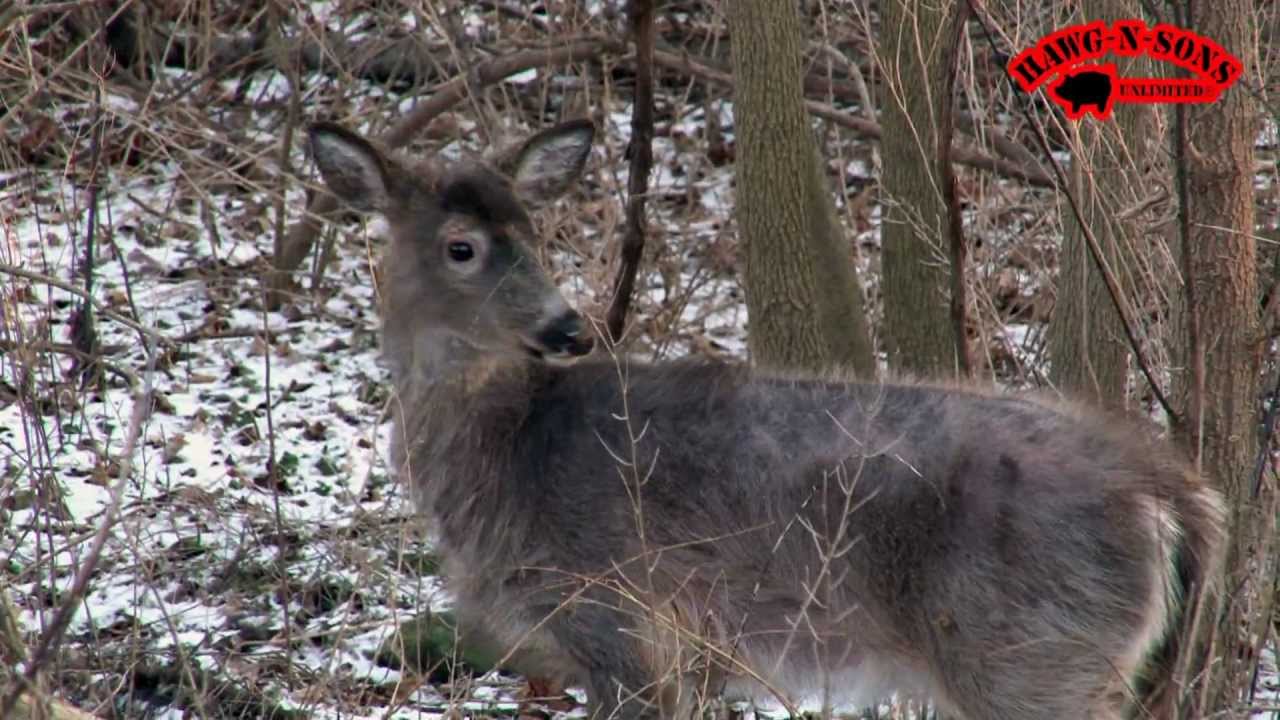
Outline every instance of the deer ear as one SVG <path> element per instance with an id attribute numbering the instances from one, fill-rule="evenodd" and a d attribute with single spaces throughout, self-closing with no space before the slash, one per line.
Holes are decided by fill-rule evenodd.
<path id="1" fill-rule="evenodd" d="M 517 195 L 524 201 L 533 206 L 545 204 L 561 196 L 579 178 L 589 157 L 595 130 L 593 123 L 586 118 L 563 123 L 537 133 L 518 145 L 500 154 L 493 161 L 497 168 L 510 177 Z"/>
<path id="2" fill-rule="evenodd" d="M 336 124 L 322 122 L 314 124 L 309 128 L 310 151 L 327 186 L 341 200 L 357 210 L 364 212 L 382 212 L 387 209 L 391 198 L 391 167 L 383 154 L 364 138 Z"/>

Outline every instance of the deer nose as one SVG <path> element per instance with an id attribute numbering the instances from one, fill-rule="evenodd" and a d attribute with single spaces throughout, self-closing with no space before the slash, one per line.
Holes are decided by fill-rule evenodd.
<path id="1" fill-rule="evenodd" d="M 594 341 L 581 316 L 576 312 L 569 310 L 543 325 L 534 338 L 545 354 L 552 355 L 583 356 L 591 351 Z"/>

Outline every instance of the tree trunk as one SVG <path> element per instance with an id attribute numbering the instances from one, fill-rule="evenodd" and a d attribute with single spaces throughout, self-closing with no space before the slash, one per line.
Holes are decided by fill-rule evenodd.
<path id="1" fill-rule="evenodd" d="M 1064 212 L 1064 235 L 1054 309 L 1049 326 L 1050 380 L 1057 389 L 1065 394 L 1106 406 L 1124 406 L 1128 363 L 1130 349 L 1117 312 L 1087 247 L 1080 224 L 1070 212 Z M 1098 166 L 1105 162 L 1104 135 L 1133 136 L 1119 127 L 1106 130 L 1096 128 L 1080 129 L 1073 141 L 1072 191 L 1080 204 L 1085 220 L 1106 252 L 1110 266 L 1123 276 L 1124 263 L 1117 249 L 1130 235 L 1131 223 L 1120 223 L 1105 205 L 1106 193 L 1115 190 L 1126 173 L 1113 166 L 1105 170 Z"/>
<path id="2" fill-rule="evenodd" d="M 890 368 L 924 376 L 952 375 L 957 369 L 956 347 L 948 317 L 948 252 L 942 241 L 946 235 L 946 210 L 938 168 L 938 141 L 941 113 L 950 109 L 945 93 L 947 60 L 955 50 L 951 23 L 958 21 L 958 4 L 953 1 L 918 3 L 913 0 L 886 0 L 880 4 L 881 19 L 878 52 L 884 80 L 881 190 L 885 211 L 881 232 L 882 292 L 884 300 L 884 333 Z"/>
<path id="3" fill-rule="evenodd" d="M 852 261 L 851 250 L 835 212 L 803 101 L 800 21 L 795 3 L 772 0 L 733 0 L 728 6 L 735 88 L 736 164 L 736 214 L 739 236 L 745 246 L 745 286 L 750 326 L 749 346 L 754 364 L 765 368 L 820 371 L 840 367 L 869 380 L 876 372 L 863 306 L 863 298 Z"/>
<path id="4" fill-rule="evenodd" d="M 1143 307 L 1137 299 L 1138 278 L 1144 274 L 1138 267 L 1151 257 L 1138 248 L 1146 243 L 1140 224 L 1146 215 L 1122 212 L 1140 206 L 1154 185 L 1152 158 L 1160 157 L 1159 137 L 1155 137 L 1152 106 L 1115 104 L 1112 122 L 1086 120 L 1072 124 L 1072 192 L 1080 205 L 1084 220 L 1096 237 L 1132 307 Z M 1121 317 L 1090 254 L 1081 227 L 1073 213 L 1064 210 L 1064 241 L 1060 259 L 1055 308 L 1049 325 L 1050 379 L 1061 392 L 1105 406 L 1124 407 L 1129 359 L 1132 350 L 1124 332 Z M 1143 17 L 1138 0 L 1089 0 L 1083 4 L 1083 22 Z M 1150 77 L 1151 63 L 1143 58 L 1114 58 L 1122 77 Z"/>
<path id="5" fill-rule="evenodd" d="M 1206 667 L 1207 676 L 1184 699 L 1182 717 L 1205 717 L 1232 708 L 1250 682 L 1262 612 L 1273 592 L 1271 545 L 1274 528 L 1274 493 L 1264 486 L 1259 497 L 1253 495 L 1259 451 L 1258 412 L 1260 360 L 1265 341 L 1260 320 L 1255 233 L 1254 182 L 1254 144 L 1259 130 L 1257 105 L 1246 86 L 1258 64 L 1252 27 L 1254 5 L 1248 0 L 1195 3 L 1190 26 L 1237 56 L 1245 65 L 1244 77 L 1214 104 L 1186 106 L 1184 165 L 1187 179 L 1183 253 L 1189 305 L 1183 314 L 1189 329 L 1187 371 L 1178 376 L 1180 397 L 1186 410 L 1181 434 L 1202 468 L 1227 494 L 1229 540 L 1218 613 L 1206 615 L 1189 679 Z"/>

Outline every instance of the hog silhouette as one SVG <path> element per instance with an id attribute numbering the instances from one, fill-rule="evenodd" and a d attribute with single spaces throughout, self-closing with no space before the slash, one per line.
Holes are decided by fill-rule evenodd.
<path id="1" fill-rule="evenodd" d="M 1083 107 L 1090 106 L 1096 108 L 1095 113 L 1100 117 L 1106 113 L 1112 92 L 1112 79 L 1108 73 L 1095 70 L 1079 71 L 1066 77 L 1053 89 L 1053 93 L 1062 101 L 1070 104 L 1070 116 L 1074 118 L 1080 116 Z"/>

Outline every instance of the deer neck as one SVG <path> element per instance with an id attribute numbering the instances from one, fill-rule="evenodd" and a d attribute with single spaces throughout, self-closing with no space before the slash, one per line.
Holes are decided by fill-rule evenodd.
<path id="1" fill-rule="evenodd" d="M 401 396 L 431 403 L 450 402 L 456 410 L 481 400 L 497 385 L 507 387 L 523 385 L 534 373 L 533 362 L 526 358 L 480 350 L 447 331 L 438 330 L 418 333 L 405 339 L 387 335 L 386 355 L 389 361 L 394 385 Z"/>
<path id="2" fill-rule="evenodd" d="M 397 397 L 391 408 L 397 424 L 392 436 L 391 458 L 399 473 L 406 471 L 417 505 L 431 517 L 443 554 L 467 568 L 494 554 L 495 541 L 507 554 L 522 536 L 512 516 L 495 512 L 515 495 L 502 485 L 511 479 L 506 467 L 514 436 L 527 408 L 538 367 L 531 361 L 483 352 L 447 333 L 416 337 L 412 354 L 395 353 L 390 356 Z"/>

